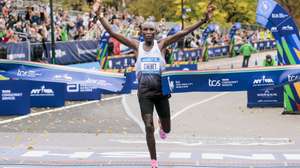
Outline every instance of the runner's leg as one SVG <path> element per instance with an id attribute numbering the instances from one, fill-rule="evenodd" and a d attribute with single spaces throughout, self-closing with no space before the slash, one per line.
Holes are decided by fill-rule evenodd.
<path id="1" fill-rule="evenodd" d="M 171 131 L 171 127 L 170 110 L 169 100 L 168 96 L 165 96 L 161 98 L 156 100 L 155 105 L 156 110 L 158 114 L 162 130 L 166 133 L 169 133 Z"/>
<path id="2" fill-rule="evenodd" d="M 155 160 L 157 159 L 156 154 L 156 148 L 154 134 L 153 114 L 154 102 L 152 100 L 148 98 L 139 98 L 140 107 L 143 121 L 145 126 L 146 136 L 146 138 L 148 149 L 150 153 L 151 160 Z"/>

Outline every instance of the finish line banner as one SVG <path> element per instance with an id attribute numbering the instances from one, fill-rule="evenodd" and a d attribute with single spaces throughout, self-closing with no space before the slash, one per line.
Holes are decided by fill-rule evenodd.
<path id="1" fill-rule="evenodd" d="M 41 81 L 52 82 L 57 82 L 71 84 L 79 84 L 83 87 L 88 87 L 90 90 L 92 85 L 92 89 L 100 89 L 107 90 L 113 92 L 117 92 L 122 90 L 124 84 L 126 79 L 123 74 L 111 73 L 96 71 L 70 67 L 57 65 L 37 63 L 24 61 L 18 61 L 4 60 L 0 59 L 0 70 L 4 71 L 0 73 L 4 76 L 12 79 L 27 80 Z"/>
<path id="2" fill-rule="evenodd" d="M 300 65 L 292 65 L 294 66 L 274 67 L 249 69 L 229 70 L 203 71 L 196 71 L 182 72 L 178 71 L 164 72 L 162 81 L 163 83 L 163 93 L 166 95 L 170 93 L 197 92 L 216 92 L 239 91 L 246 91 L 252 89 L 258 89 L 275 88 L 287 83 L 291 83 L 300 80 Z"/>

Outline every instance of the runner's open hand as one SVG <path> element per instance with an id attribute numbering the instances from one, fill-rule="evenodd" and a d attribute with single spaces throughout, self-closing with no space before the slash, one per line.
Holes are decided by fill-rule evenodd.
<path id="1" fill-rule="evenodd" d="M 205 19 L 208 23 L 210 21 L 213 16 L 214 11 L 216 8 L 217 7 L 212 4 L 212 0 L 208 5 L 207 10 L 205 14 Z"/>
<path id="2" fill-rule="evenodd" d="M 96 0 L 92 7 L 93 11 L 93 12 L 98 13 L 101 8 L 102 1 L 100 0 Z"/>

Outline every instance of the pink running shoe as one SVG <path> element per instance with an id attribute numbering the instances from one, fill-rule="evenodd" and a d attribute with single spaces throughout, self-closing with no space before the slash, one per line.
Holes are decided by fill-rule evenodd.
<path id="1" fill-rule="evenodd" d="M 161 139 L 164 140 L 167 138 L 167 133 L 164 132 L 162 128 L 160 128 L 159 133 Z"/>
<path id="2" fill-rule="evenodd" d="M 167 133 L 164 132 L 161 125 L 160 120 L 158 120 L 159 126 L 160 127 L 159 134 L 161 139 L 164 140 L 167 138 Z"/>
<path id="3" fill-rule="evenodd" d="M 158 164 L 157 160 L 151 160 L 151 165 L 152 167 L 150 168 L 158 168 Z"/>

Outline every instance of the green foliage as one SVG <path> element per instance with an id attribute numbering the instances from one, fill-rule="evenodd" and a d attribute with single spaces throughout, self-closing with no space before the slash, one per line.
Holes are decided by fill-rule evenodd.
<path id="1" fill-rule="evenodd" d="M 237 22 L 241 22 L 245 24 L 255 24 L 255 20 L 257 0 L 215 0 L 213 4 L 217 6 L 217 9 L 213 18 L 213 22 L 218 23 L 225 27 L 229 27 L 233 23 Z M 180 21 L 181 17 L 181 0 L 132 0 L 129 7 L 130 11 L 137 15 L 147 16 L 154 15 L 158 20 L 163 17 L 170 21 Z M 202 18 L 208 4 L 210 0 L 184 0 L 184 8 L 190 8 L 192 11 L 187 13 L 187 17 L 185 20 L 188 24 L 193 23 L 197 20 Z"/>
<path id="2" fill-rule="evenodd" d="M 212 21 L 218 23 L 222 25 L 222 27 L 228 27 L 232 25 L 232 23 L 239 22 L 246 24 L 255 24 L 257 0 L 215 0 L 213 4 L 217 7 L 213 18 Z M 189 19 L 193 22 L 196 20 L 198 20 L 203 17 L 203 14 L 206 10 L 206 8 L 209 2 L 209 0 L 203 0 L 199 2 L 200 1 L 194 0 L 185 0 L 185 6 L 189 8 L 191 8 L 192 12 L 188 13 Z"/>
<path id="3" fill-rule="evenodd" d="M 81 11 L 88 12 L 92 9 L 91 8 L 87 3 L 85 0 L 53 0 L 53 3 L 54 7 L 61 7 L 65 10 L 76 10 Z M 40 0 L 45 3 L 49 3 L 49 0 Z"/>
<path id="4" fill-rule="evenodd" d="M 134 14 L 136 15 L 145 16 L 143 17 L 153 16 L 158 20 L 160 20 L 162 18 L 164 18 L 169 21 L 172 20 L 179 20 L 180 16 L 176 16 L 176 5 L 174 2 L 174 0 L 132 0 L 129 5 L 128 3 L 129 9 L 129 11 Z"/>

